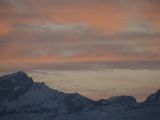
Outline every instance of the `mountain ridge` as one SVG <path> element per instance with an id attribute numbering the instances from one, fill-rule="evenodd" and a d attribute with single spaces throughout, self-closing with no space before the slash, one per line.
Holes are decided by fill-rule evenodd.
<path id="1" fill-rule="evenodd" d="M 87 120 L 93 119 L 94 120 L 98 119 L 99 120 L 107 119 L 109 118 L 113 120 L 117 120 L 122 117 L 124 120 L 128 117 L 134 116 L 137 117 L 143 111 L 142 115 L 142 119 L 148 117 L 153 117 L 152 114 L 147 115 L 144 111 L 148 112 L 149 111 L 153 112 L 154 108 L 156 113 L 155 118 L 158 116 L 157 111 L 160 112 L 160 89 L 154 94 L 150 95 L 146 100 L 146 101 L 141 103 L 137 103 L 135 98 L 131 96 L 118 96 L 112 97 L 106 100 L 104 99 L 97 101 L 92 100 L 81 95 L 77 93 L 71 93 L 69 94 L 52 89 L 45 85 L 44 82 L 40 83 L 33 81 L 31 77 L 28 77 L 28 75 L 22 71 L 0 77 L 0 118 L 3 120 L 9 120 L 12 115 L 12 120 L 21 119 L 23 113 L 27 119 L 29 115 L 34 120 L 42 119 L 50 120 L 54 119 L 59 120 L 68 119 L 66 120 L 77 119 L 81 119 L 85 118 Z M 136 114 L 132 115 L 128 110 Z M 115 113 L 118 116 L 114 116 Z"/>

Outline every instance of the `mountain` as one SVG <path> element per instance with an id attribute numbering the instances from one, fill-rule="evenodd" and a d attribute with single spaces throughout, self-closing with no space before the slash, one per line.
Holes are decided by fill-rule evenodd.
<path id="1" fill-rule="evenodd" d="M 58 120 L 114 120 L 160 120 L 160 90 L 154 94 L 148 97 L 146 101 L 142 103 L 137 103 L 135 98 L 131 96 L 118 96 L 112 97 L 106 100 L 104 99 L 98 101 L 94 101 L 83 96 L 77 93 L 68 94 L 50 88 L 43 83 L 34 82 L 31 78 L 27 76 L 27 74 L 22 71 L 0 77 L 0 120 Z"/>
<path id="2" fill-rule="evenodd" d="M 4 102 L 6 100 L 11 101 L 9 102 L 16 100 L 18 100 L 19 97 L 27 92 L 31 87 L 34 83 L 31 77 L 30 79 L 24 72 L 21 71 L 13 74 L 6 75 L 2 77 L 0 77 L 0 93 L 1 97 L 0 98 L 0 102 Z"/>
<path id="3" fill-rule="evenodd" d="M 160 100 L 160 90 L 157 91 L 157 92 L 148 97 L 147 98 L 146 102 L 159 102 Z"/>

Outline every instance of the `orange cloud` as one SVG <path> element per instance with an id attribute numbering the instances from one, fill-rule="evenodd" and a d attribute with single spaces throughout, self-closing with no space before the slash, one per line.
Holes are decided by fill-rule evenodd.
<path id="1" fill-rule="evenodd" d="M 0 28 L 1 26 L 0 31 L 0 37 L 3 36 L 5 36 L 11 33 L 12 32 L 12 28 L 11 25 L 3 21 L 0 21 Z"/>
<path id="2" fill-rule="evenodd" d="M 67 7 L 63 6 L 63 7 L 56 6 L 53 8 L 48 9 L 47 13 L 49 14 L 47 16 L 52 19 L 52 20 L 56 22 L 71 23 L 83 23 L 87 24 L 96 28 L 102 29 L 109 32 L 114 32 L 122 29 L 125 23 L 127 18 L 126 19 L 125 14 L 122 13 L 124 12 L 119 12 L 115 5 L 115 7 L 114 7 L 104 4 L 106 5 L 99 4 L 101 5 L 91 5 L 83 7 L 83 9 L 79 7 Z"/>
<path id="3" fill-rule="evenodd" d="M 7 38 L 2 38 L 3 42 L 6 39 L 11 42 L 4 42 L 0 43 L 1 63 L 17 63 L 21 62 L 36 63 L 46 63 L 69 62 L 78 62 L 113 61 L 139 61 L 160 60 L 158 52 L 159 44 L 150 46 L 150 42 L 146 41 L 146 37 L 145 37 L 148 33 L 128 34 L 126 33 L 129 32 L 124 30 L 128 24 L 136 22 L 140 20 L 145 21 L 150 20 L 149 23 L 158 29 L 158 24 L 159 19 L 157 11 L 159 10 L 159 4 L 155 4 L 155 2 L 148 1 L 131 1 L 127 2 L 127 1 L 122 2 L 118 1 L 105 1 L 101 0 L 100 2 L 96 1 L 79 1 L 75 2 L 71 1 L 69 3 L 65 1 L 57 2 L 52 2 L 50 1 L 46 2 L 40 1 L 41 4 L 35 6 L 35 2 L 29 1 L 22 3 L 15 2 L 6 3 L 3 9 L 5 15 L 0 15 L 1 18 L 0 25 L 3 29 L 0 29 L 0 36 L 7 36 Z M 108 33 L 112 33 L 113 36 L 124 31 L 126 34 L 119 36 L 117 41 Z M 88 27 L 87 30 L 83 29 L 77 30 L 83 27 L 76 24 L 82 24 Z M 62 24 L 57 26 L 50 24 L 47 25 L 46 23 Z M 137 37 L 139 34 L 140 34 L 140 37 L 144 37 L 144 41 Z M 53 28 L 59 29 L 59 31 L 52 31 Z M 73 53 L 63 52 L 68 50 L 69 51 L 73 51 Z M 135 39 L 140 40 L 136 43 Z M 157 43 L 159 38 L 158 36 L 156 41 Z M 121 39 L 127 39 L 126 42 Z M 30 4 L 30 8 L 26 7 Z M 22 11 L 18 11 L 18 9 L 22 9 Z M 137 27 L 135 31 L 139 29 L 141 29 Z M 131 38 L 132 42 L 128 42 Z M 71 47 L 75 45 L 75 49 Z M 66 31 L 63 30 L 65 26 Z M 5 9 L 9 7 L 9 10 Z M 73 28 L 71 30 L 67 28 Z M 80 31 L 84 31 L 81 34 Z"/>
<path id="4" fill-rule="evenodd" d="M 132 22 L 135 21 L 144 21 L 148 20 L 152 23 L 159 29 L 159 19 L 160 19 L 157 11 L 159 11 L 159 4 L 155 1 L 147 1 L 149 0 L 143 1 L 126 1 L 128 0 L 121 1 L 115 0 L 117 1 L 93 1 L 89 0 L 85 1 L 57 1 L 59 2 L 47 1 L 48 2 L 38 1 L 40 2 L 37 6 L 36 2 L 32 2 L 30 0 L 23 2 L 20 3 L 16 2 L 11 2 L 10 5 L 6 6 L 2 11 L 7 11 L 5 13 L 7 17 L 3 17 L 3 20 L 6 21 L 10 22 L 12 24 L 21 23 L 25 24 L 40 23 L 45 23 L 51 21 L 61 23 L 84 23 L 94 27 L 99 30 L 101 30 L 101 29 L 107 33 L 112 33 L 120 31 L 124 29 L 127 24 Z M 23 10 L 20 12 L 16 11 L 19 7 Z"/>

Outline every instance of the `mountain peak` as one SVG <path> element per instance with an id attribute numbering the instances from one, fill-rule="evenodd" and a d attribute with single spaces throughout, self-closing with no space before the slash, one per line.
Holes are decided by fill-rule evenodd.
<path id="1" fill-rule="evenodd" d="M 14 74 L 27 74 L 23 71 L 19 71 Z"/>
<path id="2" fill-rule="evenodd" d="M 135 98 L 131 96 L 128 96 L 124 95 L 122 96 L 117 96 L 109 98 L 107 101 L 113 103 L 126 104 L 132 104 L 137 103 Z"/>
<path id="3" fill-rule="evenodd" d="M 146 98 L 148 99 L 144 102 L 149 102 L 160 101 L 160 90 L 157 91 L 157 92 L 153 94 Z"/>
<path id="4" fill-rule="evenodd" d="M 33 78 L 28 77 L 27 74 L 22 71 L 21 71 L 14 73 L 10 74 L 0 77 L 0 96 L 3 96 L 0 98 L 0 102 L 7 100 L 9 101 L 18 100 L 18 99 L 22 94 L 26 93 L 33 84 L 34 83 L 32 79 Z"/>
<path id="5" fill-rule="evenodd" d="M 22 76 L 26 76 L 27 78 L 27 74 L 26 73 L 22 71 L 17 71 L 19 72 L 9 74 L 7 75 L 2 76 L 5 77 L 11 77 Z"/>
<path id="6" fill-rule="evenodd" d="M 5 79 L 10 78 L 24 77 L 28 77 L 26 73 L 22 71 L 17 71 L 19 72 L 9 74 L 7 75 L 2 76 L 1 78 Z"/>

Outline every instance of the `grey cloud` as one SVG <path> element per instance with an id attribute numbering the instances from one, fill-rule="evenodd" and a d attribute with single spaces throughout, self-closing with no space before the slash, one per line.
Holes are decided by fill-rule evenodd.
<path id="1" fill-rule="evenodd" d="M 33 64 L 6 64 L 0 65 L 1 66 L 0 69 L 1 72 L 12 72 L 22 70 L 28 72 L 32 72 L 32 70 L 43 70 L 60 71 L 87 71 L 87 70 L 91 71 L 104 70 L 121 69 L 128 69 L 133 70 L 146 69 L 155 70 L 160 69 L 160 61 L 124 61 L 120 62 L 84 62 L 62 63 L 44 64 Z"/>
<path id="2" fill-rule="evenodd" d="M 126 33 L 128 32 L 124 33 L 122 33 L 116 34 L 112 36 L 111 35 L 112 39 L 113 39 L 125 41 L 133 41 L 131 40 L 138 41 L 146 41 L 147 40 L 148 41 L 152 39 L 152 40 L 155 39 L 159 39 L 160 37 L 160 33 L 147 33 L 149 34 L 145 33 L 133 32 Z"/>
<path id="3" fill-rule="evenodd" d="M 58 76 L 66 76 L 64 74 L 58 73 L 53 73 L 53 75 Z"/>
<path id="4" fill-rule="evenodd" d="M 33 70 L 27 73 L 39 74 L 48 75 L 49 73 L 44 71 L 38 70 Z"/>
<path id="5" fill-rule="evenodd" d="M 150 23 L 145 21 L 141 22 L 132 23 L 127 25 L 126 26 L 123 31 L 120 32 L 115 34 L 111 35 L 112 38 L 118 40 L 131 41 L 135 40 L 133 41 L 147 41 L 147 42 L 154 39 L 158 39 L 160 38 L 160 34 L 158 30 Z"/>

